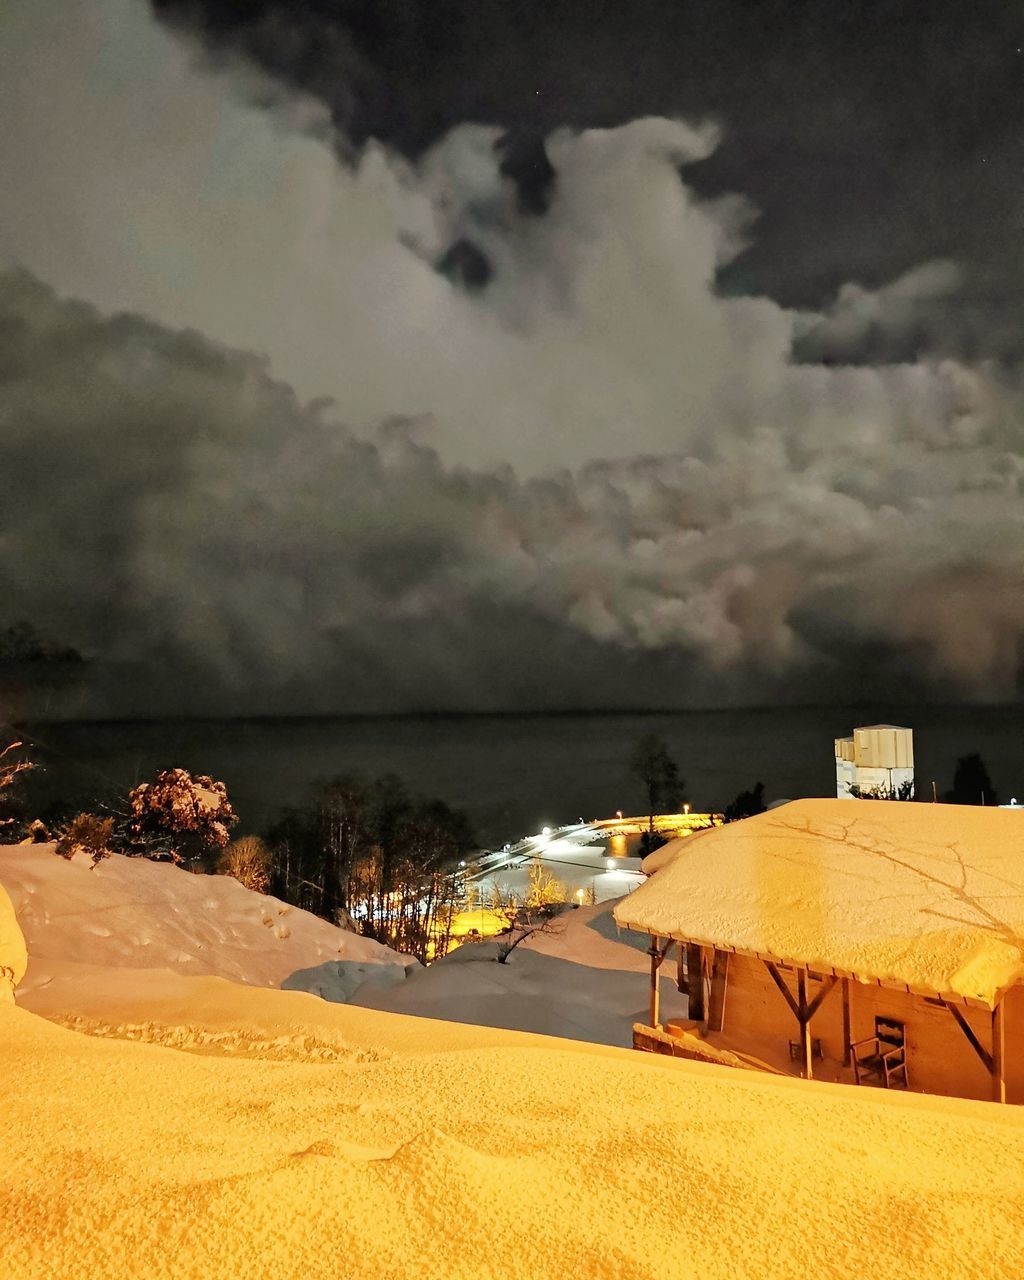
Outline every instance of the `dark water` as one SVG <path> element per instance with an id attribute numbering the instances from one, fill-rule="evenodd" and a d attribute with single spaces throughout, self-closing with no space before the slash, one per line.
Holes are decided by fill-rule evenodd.
<path id="1" fill-rule="evenodd" d="M 930 796 L 932 778 L 941 790 L 950 785 L 956 757 L 979 750 L 1002 799 L 1024 789 L 1024 707 L 896 709 L 890 706 L 858 709 L 804 708 L 704 711 L 658 714 L 585 714 L 36 724 L 24 729 L 44 767 L 33 780 L 37 804 L 60 798 L 81 803 L 127 789 L 164 767 L 179 766 L 224 780 L 240 821 L 238 832 L 260 832 L 283 806 L 302 803 L 314 781 L 349 772 L 396 772 L 415 788 L 468 811 L 482 844 L 497 845 L 548 825 L 644 808 L 639 788 L 626 762 L 637 737 L 652 729 L 668 742 L 687 785 L 687 796 L 696 809 L 720 809 L 741 790 L 763 780 L 768 799 L 834 794 L 833 738 L 848 734 L 856 724 L 895 722 L 913 726 L 919 797 Z"/>

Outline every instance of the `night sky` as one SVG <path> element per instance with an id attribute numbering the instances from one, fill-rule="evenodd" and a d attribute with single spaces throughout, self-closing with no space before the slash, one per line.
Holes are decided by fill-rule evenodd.
<path id="1" fill-rule="evenodd" d="M 23 620 L 90 659 L 69 709 L 87 715 L 723 705 L 821 701 L 1012 701 L 1024 684 L 1024 335 L 1024 4 L 690 0 L 380 3 L 321 0 L 66 0 L 58 6 L 13 2 L 0 10 L 0 428 L 5 486 L 0 531 L 0 628 Z"/>

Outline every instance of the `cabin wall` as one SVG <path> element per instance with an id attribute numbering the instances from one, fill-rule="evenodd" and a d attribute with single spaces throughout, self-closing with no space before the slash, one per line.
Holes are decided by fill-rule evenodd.
<path id="1" fill-rule="evenodd" d="M 1024 1104 L 1024 986 L 1018 985 L 1011 989 L 1004 999 L 1004 1029 L 1005 1057 L 1004 1070 L 1007 1093 L 1007 1101 L 1011 1103 Z"/>
<path id="2" fill-rule="evenodd" d="M 876 1016 L 901 1021 L 905 1026 L 909 1084 L 912 1091 L 990 1100 L 992 1093 L 991 1076 L 947 1008 L 927 1003 L 923 997 L 850 979 L 852 1040 L 874 1036 Z M 788 1055 L 788 1042 L 798 1038 L 798 1023 L 762 962 L 742 955 L 731 955 L 723 1031 L 736 1046 L 774 1062 Z M 1013 990 L 1013 1006 L 1006 1011 L 1006 1047 L 1008 1100 L 1024 1102 L 1024 991 Z M 811 1037 L 821 1040 L 823 1057 L 841 1065 L 844 1054 L 842 990 L 838 982 L 811 1020 Z M 986 1050 L 991 1048 L 991 1016 L 986 1010 L 960 1008 Z M 796 996 L 796 971 L 782 969 L 782 976 Z M 821 982 L 810 978 L 806 987 L 810 1001 L 821 988 Z M 852 1065 L 841 1078 L 854 1079 Z"/>

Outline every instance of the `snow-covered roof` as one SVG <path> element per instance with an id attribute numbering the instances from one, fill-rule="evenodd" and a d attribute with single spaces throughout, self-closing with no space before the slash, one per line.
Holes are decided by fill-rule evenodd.
<path id="1" fill-rule="evenodd" d="M 1018 816 L 995 808 L 841 799 L 809 798 L 659 849 L 661 869 L 616 907 L 614 917 L 621 926 L 907 988 L 922 993 L 960 997 L 993 1007 L 1003 990 L 1024 979 L 1024 833 Z"/>

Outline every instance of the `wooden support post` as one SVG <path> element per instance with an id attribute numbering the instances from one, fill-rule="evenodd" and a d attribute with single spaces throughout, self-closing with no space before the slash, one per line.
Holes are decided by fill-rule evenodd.
<path id="1" fill-rule="evenodd" d="M 812 1046 L 806 987 L 807 981 L 806 969 L 800 967 L 797 972 L 797 1002 L 799 1010 L 800 1041 L 801 1057 L 803 1061 L 805 1078 L 809 1080 L 813 1077 Z"/>
<path id="2" fill-rule="evenodd" d="M 650 981 L 649 1024 L 652 1028 L 659 1028 L 659 968 L 664 957 L 658 945 L 659 940 L 658 935 L 652 935 L 651 945 L 649 953 L 651 960 Z"/>
<path id="3" fill-rule="evenodd" d="M 683 943 L 677 941 L 676 945 L 677 953 L 677 973 L 676 978 L 677 990 L 681 993 L 686 993 L 686 948 Z"/>
<path id="4" fill-rule="evenodd" d="M 712 968 L 707 1017 L 707 1030 L 712 1031 L 722 1031 L 724 1024 L 725 1003 L 730 952 L 715 949 L 713 953 Z"/>
<path id="5" fill-rule="evenodd" d="M 992 1101 L 1002 1103 L 1006 1103 L 1005 1064 L 1005 1036 L 1003 1002 L 1000 999 L 992 1013 L 992 1065 L 991 1069 L 992 1089 Z"/>
<path id="6" fill-rule="evenodd" d="M 686 950 L 686 962 L 688 1005 L 688 1018 L 694 1021 L 703 1022 L 705 1017 L 703 983 L 701 956 L 701 946 L 687 943 Z"/>
<path id="7" fill-rule="evenodd" d="M 793 996 L 775 963 L 764 961 L 766 969 L 798 1022 L 799 1038 L 796 1043 L 799 1049 L 799 1056 L 803 1064 L 805 1078 L 811 1079 L 813 1075 L 812 1057 L 813 1053 L 813 1043 L 811 1035 L 811 1020 L 821 1005 L 840 980 L 835 975 L 823 980 L 822 985 L 816 996 L 809 1002 L 807 998 L 807 968 L 797 968 L 797 998 Z M 844 1014 L 847 1007 L 844 1001 Z"/>
<path id="8" fill-rule="evenodd" d="M 849 1066 L 851 1062 L 852 1024 L 851 1009 L 850 987 L 848 978 L 842 978 L 843 1027 L 844 1049 L 843 1060 L 844 1066 Z"/>

